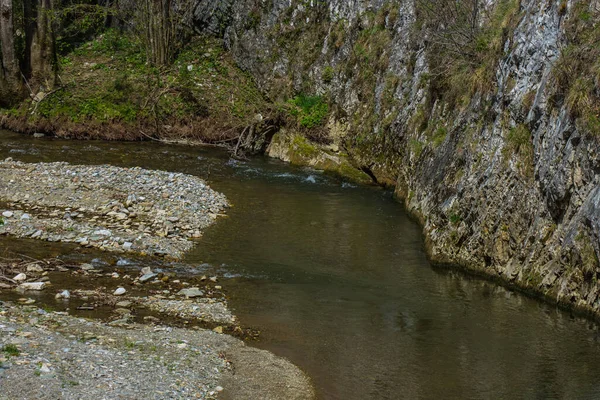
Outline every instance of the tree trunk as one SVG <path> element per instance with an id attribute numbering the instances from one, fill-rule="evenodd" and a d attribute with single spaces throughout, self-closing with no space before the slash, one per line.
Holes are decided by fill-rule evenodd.
<path id="1" fill-rule="evenodd" d="M 0 41 L 2 53 L 2 62 L 3 88 L 7 92 L 13 95 L 19 95 L 21 90 L 21 83 L 19 63 L 15 51 L 14 38 L 13 7 L 12 0 L 0 0 Z"/>
<path id="2" fill-rule="evenodd" d="M 171 60 L 173 53 L 172 33 L 173 29 L 171 15 L 171 0 L 145 0 L 145 11 L 146 28 L 147 56 L 148 60 L 152 65 L 160 66 L 168 64 Z"/>
<path id="3" fill-rule="evenodd" d="M 52 15 L 52 0 L 29 0 L 24 3 L 30 3 L 29 7 L 25 6 L 28 28 L 26 31 L 29 57 L 29 68 L 32 84 L 41 89 L 49 90 L 54 86 L 56 79 L 56 59 Z"/>

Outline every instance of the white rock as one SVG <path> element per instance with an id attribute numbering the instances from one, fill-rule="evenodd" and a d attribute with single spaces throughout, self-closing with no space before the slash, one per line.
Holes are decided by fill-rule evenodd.
<path id="1" fill-rule="evenodd" d="M 30 220 L 31 218 L 29 214 L 25 213 L 19 218 L 22 220 Z"/>
<path id="2" fill-rule="evenodd" d="M 133 245 L 133 243 L 129 242 L 124 242 L 122 246 L 124 250 L 131 250 L 131 249 Z"/>
<path id="3" fill-rule="evenodd" d="M 44 269 L 38 265 L 36 264 L 31 264 L 27 266 L 27 272 L 40 273 L 44 272 Z"/>
<path id="4" fill-rule="evenodd" d="M 88 263 L 83 263 L 85 264 L 80 265 L 80 268 L 85 271 L 93 270 L 94 268 L 94 266 Z"/>
<path id="5" fill-rule="evenodd" d="M 2 216 L 8 218 L 10 218 L 15 214 L 11 211 L 4 211 L 2 214 Z"/>
<path id="6" fill-rule="evenodd" d="M 116 289 L 113 294 L 117 296 L 118 296 L 122 295 L 126 293 L 126 289 L 122 288 L 124 287 L 120 287 Z"/>
<path id="7" fill-rule="evenodd" d="M 26 274 L 22 273 L 20 273 L 14 277 L 13 280 L 18 282 L 25 281 L 27 278 Z"/>
<path id="8" fill-rule="evenodd" d="M 25 282 L 27 283 L 23 283 L 18 287 L 24 290 L 30 290 L 39 291 L 43 290 L 47 286 L 47 282 Z"/>
<path id="9" fill-rule="evenodd" d="M 98 230 L 93 232 L 93 235 L 106 236 L 112 236 L 112 232 L 109 230 L 103 229 L 105 230 Z"/>
<path id="10" fill-rule="evenodd" d="M 55 297 L 57 299 L 69 299 L 70 297 L 70 292 L 67 290 L 65 290 L 60 293 L 57 293 Z"/>

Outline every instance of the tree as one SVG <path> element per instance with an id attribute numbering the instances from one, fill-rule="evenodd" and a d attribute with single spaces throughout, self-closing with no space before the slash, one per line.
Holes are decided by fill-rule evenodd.
<path id="1" fill-rule="evenodd" d="M 145 43 L 148 63 L 157 66 L 167 65 L 172 62 L 177 53 L 188 38 L 191 31 L 188 27 L 193 15 L 193 0 L 183 0 L 179 1 L 169 0 L 144 0 L 135 3 L 132 11 L 136 22 L 134 27 Z"/>
<path id="2" fill-rule="evenodd" d="M 44 85 L 47 90 L 54 86 L 56 79 L 56 63 L 55 40 L 53 25 L 53 0 L 24 0 L 26 31 L 26 67 L 33 83 L 38 86 Z"/>
<path id="3" fill-rule="evenodd" d="M 21 81 L 19 63 L 15 50 L 15 45 L 14 41 L 15 35 L 13 17 L 13 4 L 12 0 L 0 0 L 0 41 L 2 53 L 2 88 L 4 100 L 12 101 L 14 96 L 18 96 L 21 89 Z"/>

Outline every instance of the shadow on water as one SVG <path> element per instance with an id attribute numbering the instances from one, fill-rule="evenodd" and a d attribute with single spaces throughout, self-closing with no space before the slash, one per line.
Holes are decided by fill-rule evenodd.
<path id="1" fill-rule="evenodd" d="M 224 283 L 231 295 L 230 304 L 244 325 L 262 330 L 258 346 L 288 358 L 309 373 L 323 399 L 461 398 L 466 399 L 508 398 L 600 398 L 597 372 L 600 368 L 599 332 L 596 325 L 490 283 L 454 272 L 430 268 L 425 256 L 419 227 L 412 222 L 388 192 L 376 188 L 356 187 L 329 175 L 260 158 L 242 162 L 228 160 L 227 154 L 214 149 L 132 143 L 111 143 L 35 140 L 4 132 L 0 147 L 0 156 L 26 161 L 64 161 L 88 164 L 108 163 L 121 166 L 137 166 L 190 173 L 206 178 L 213 188 L 226 194 L 234 206 L 225 218 L 207 230 L 203 239 L 184 261 L 194 266 L 208 265 L 231 277 Z"/>

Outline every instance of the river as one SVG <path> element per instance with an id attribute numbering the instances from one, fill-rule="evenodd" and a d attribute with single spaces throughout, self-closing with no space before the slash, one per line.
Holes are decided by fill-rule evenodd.
<path id="1" fill-rule="evenodd" d="M 217 149 L 144 143 L 88 142 L 32 138 L 3 131 L 0 142 L 0 157 L 30 162 L 66 161 L 75 164 L 107 164 L 167 170 L 197 175 L 228 197 L 233 206 L 226 217 L 207 230 L 200 244 L 186 257 L 185 264 L 215 271 L 226 278 L 231 307 L 243 325 L 261 330 L 260 340 L 251 345 L 269 350 L 294 362 L 309 374 L 321 399 L 495 399 L 516 398 L 539 399 L 600 399 L 600 335 L 596 324 L 480 279 L 450 270 L 431 267 L 426 258 L 420 230 L 388 191 L 379 188 L 355 186 L 328 174 L 259 157 L 246 161 L 231 161 L 226 153 Z M 30 249 L 10 249 L 27 253 Z"/>

